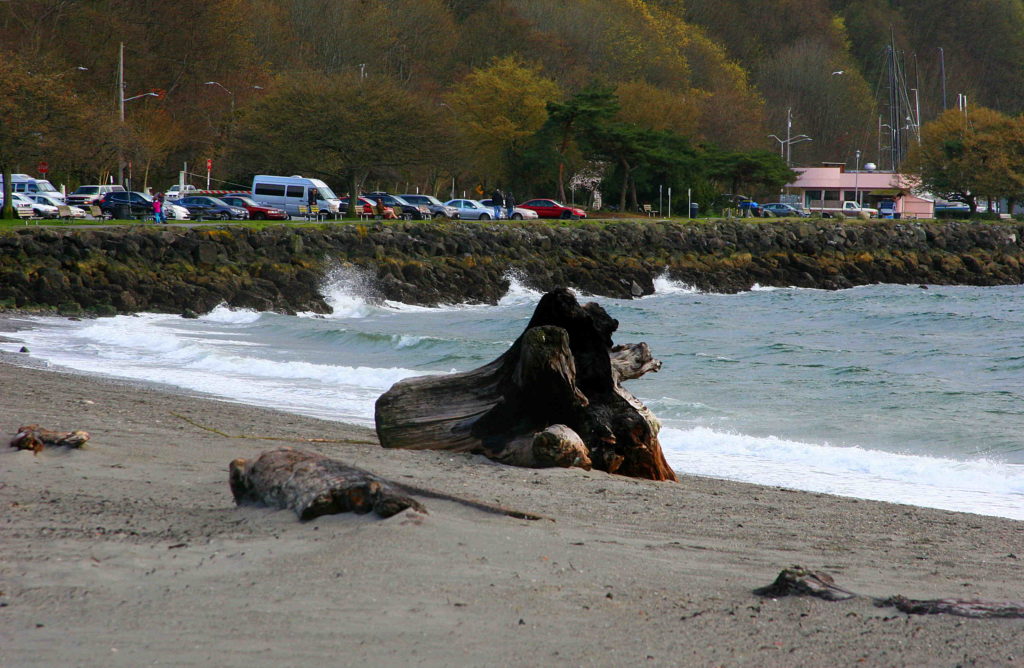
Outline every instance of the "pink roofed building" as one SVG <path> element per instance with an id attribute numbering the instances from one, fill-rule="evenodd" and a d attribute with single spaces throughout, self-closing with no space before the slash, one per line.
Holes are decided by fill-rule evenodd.
<path id="1" fill-rule="evenodd" d="M 800 197 L 800 205 L 811 212 L 824 208 L 842 208 L 842 201 L 857 201 L 863 206 L 882 210 L 886 207 L 878 206 L 889 199 L 895 203 L 895 212 L 902 218 L 934 218 L 934 200 L 913 194 L 912 190 L 918 180 L 910 175 L 872 170 L 847 171 L 844 164 L 827 164 L 821 167 L 793 168 L 798 174 L 796 181 L 785 186 L 785 192 Z"/>

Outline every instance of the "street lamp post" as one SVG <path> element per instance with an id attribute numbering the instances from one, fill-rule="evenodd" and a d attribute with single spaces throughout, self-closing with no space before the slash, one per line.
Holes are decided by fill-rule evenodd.
<path id="1" fill-rule="evenodd" d="M 783 139 L 773 134 L 767 136 L 773 138 L 780 143 L 780 156 L 784 157 L 787 167 L 791 165 L 791 145 L 797 143 L 804 141 L 813 141 L 812 138 L 804 134 L 794 136 L 791 134 L 792 124 L 792 119 L 791 108 L 787 108 L 787 129 L 786 138 Z"/>
<path id="2" fill-rule="evenodd" d="M 772 138 L 780 143 L 780 156 L 784 158 L 788 167 L 791 163 L 791 153 L 790 148 L 792 144 L 799 143 L 805 141 L 813 141 L 813 139 L 806 135 L 799 135 L 782 139 L 771 133 L 768 137 Z"/>

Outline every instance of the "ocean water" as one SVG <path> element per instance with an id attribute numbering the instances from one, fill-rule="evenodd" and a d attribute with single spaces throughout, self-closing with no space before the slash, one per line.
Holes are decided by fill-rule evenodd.
<path id="1" fill-rule="evenodd" d="M 620 322 L 617 343 L 646 341 L 664 368 L 626 384 L 662 421 L 661 441 L 671 465 L 683 476 L 693 474 L 1024 520 L 1024 286 L 978 287 L 876 285 L 834 292 L 806 289 L 758 289 L 735 295 L 705 294 L 661 278 L 654 295 L 631 301 L 596 298 Z M 361 297 L 364 276 L 336 272 L 323 286 L 334 314 L 289 316 L 219 308 L 196 320 L 154 314 L 76 321 L 59 318 L 28 318 L 1 348 L 13 351 L 25 344 L 33 357 L 57 367 L 176 386 L 228 399 L 372 427 L 374 400 L 402 377 L 468 370 L 495 359 L 520 334 L 540 296 L 515 282 L 499 305 L 426 308 L 393 303 L 372 304 Z"/>

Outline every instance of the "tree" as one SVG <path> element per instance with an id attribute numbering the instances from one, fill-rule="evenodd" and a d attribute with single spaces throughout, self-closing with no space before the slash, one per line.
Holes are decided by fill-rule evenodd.
<path id="1" fill-rule="evenodd" d="M 527 142 L 548 120 L 547 104 L 560 98 L 562 92 L 553 81 L 541 75 L 539 67 L 529 66 L 514 56 L 494 60 L 487 68 L 473 70 L 447 97 L 446 101 L 455 115 L 456 122 L 472 148 L 480 172 L 501 178 L 509 175 L 507 160 L 513 160 L 524 149 Z"/>
<path id="2" fill-rule="evenodd" d="M 24 164 L 42 157 L 46 146 L 60 146 L 60 138 L 75 115 L 78 102 L 73 93 L 62 85 L 61 77 L 30 73 L 28 65 L 15 55 L 0 53 L 0 114 L 0 173 L 3 179 L 3 207 L 0 218 L 11 219 L 16 217 L 12 205 L 12 174 L 15 164 Z"/>
<path id="3" fill-rule="evenodd" d="M 922 127 L 920 144 L 913 147 L 904 165 L 911 171 L 920 175 L 920 188 L 945 199 L 966 202 L 972 214 L 977 211 L 977 197 L 997 198 L 1018 197 L 1024 190 L 1024 119 L 1011 117 L 983 107 L 974 107 L 965 113 L 958 110 L 949 110 Z"/>
<path id="4" fill-rule="evenodd" d="M 785 163 L 779 155 L 769 151 L 731 152 L 721 151 L 713 148 L 708 150 L 706 160 L 708 176 L 728 188 L 731 194 L 740 194 L 745 191 L 763 191 L 776 190 L 795 179 L 797 175 Z"/>
<path id="5" fill-rule="evenodd" d="M 558 162 L 558 189 L 560 202 L 568 201 L 565 194 L 566 166 L 570 150 L 577 141 L 577 136 L 592 132 L 596 126 L 611 119 L 619 109 L 619 103 L 615 93 L 608 89 L 593 87 L 576 94 L 564 103 L 549 102 L 547 107 L 548 119 L 546 127 L 557 146 Z"/>
<path id="6" fill-rule="evenodd" d="M 131 137 L 131 154 L 135 160 L 144 164 L 143 189 L 148 187 L 150 170 L 153 163 L 163 161 L 173 148 L 179 145 L 185 135 L 179 125 L 172 120 L 166 110 L 157 108 L 143 110 L 133 115 L 130 125 Z"/>
<path id="7" fill-rule="evenodd" d="M 248 109 L 241 119 L 234 150 L 230 157 L 237 180 L 266 170 L 284 174 L 302 173 L 329 180 L 344 179 L 352 196 L 358 195 L 360 181 L 370 175 L 380 175 L 386 170 L 426 164 L 443 148 L 434 129 L 441 124 L 439 110 L 403 89 L 397 82 L 379 77 L 360 79 L 358 72 L 329 76 L 312 74 L 284 76 L 267 90 L 267 94 Z M 349 206 L 350 215 L 356 215 L 357 206 Z"/>

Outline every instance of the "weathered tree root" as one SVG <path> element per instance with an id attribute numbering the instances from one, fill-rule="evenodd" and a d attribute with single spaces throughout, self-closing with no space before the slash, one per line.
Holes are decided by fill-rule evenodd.
<path id="1" fill-rule="evenodd" d="M 877 607 L 894 607 L 907 614 L 947 614 L 975 618 L 1024 618 L 1024 601 L 990 601 L 955 599 L 913 600 L 900 595 L 884 598 L 871 597 Z M 826 573 L 811 571 L 800 566 L 793 566 L 783 570 L 771 585 L 753 590 L 756 595 L 777 598 L 791 595 L 798 596 L 813 596 L 832 601 L 852 599 L 858 595 L 835 585 L 833 578 Z"/>
<path id="2" fill-rule="evenodd" d="M 236 503 L 255 503 L 280 508 L 290 508 L 304 521 L 323 515 L 347 512 L 365 513 L 372 510 L 385 519 L 408 508 L 427 513 L 425 507 L 407 495 L 416 495 L 452 501 L 484 512 L 530 520 L 549 519 L 539 515 L 387 480 L 319 454 L 283 447 L 262 453 L 256 460 L 235 459 L 229 466 L 229 481 Z"/>
<path id="3" fill-rule="evenodd" d="M 10 442 L 10 446 L 22 450 L 32 450 L 36 455 L 46 447 L 60 447 L 81 448 L 90 438 L 89 432 L 79 430 L 68 432 L 60 432 L 48 430 L 34 424 L 19 427 L 18 432 Z"/>
<path id="4" fill-rule="evenodd" d="M 613 345 L 612 336 L 619 324 L 597 303 L 580 304 L 568 289 L 555 289 L 542 297 L 523 333 L 506 352 L 488 364 L 471 371 L 448 375 L 411 378 L 398 382 L 378 398 L 375 408 L 375 423 L 380 444 L 386 448 L 425 449 L 480 454 L 506 464 L 531 467 L 577 467 L 660 481 L 678 480 L 665 458 L 658 439 L 659 421 L 621 382 L 661 369 L 646 343 Z"/>

